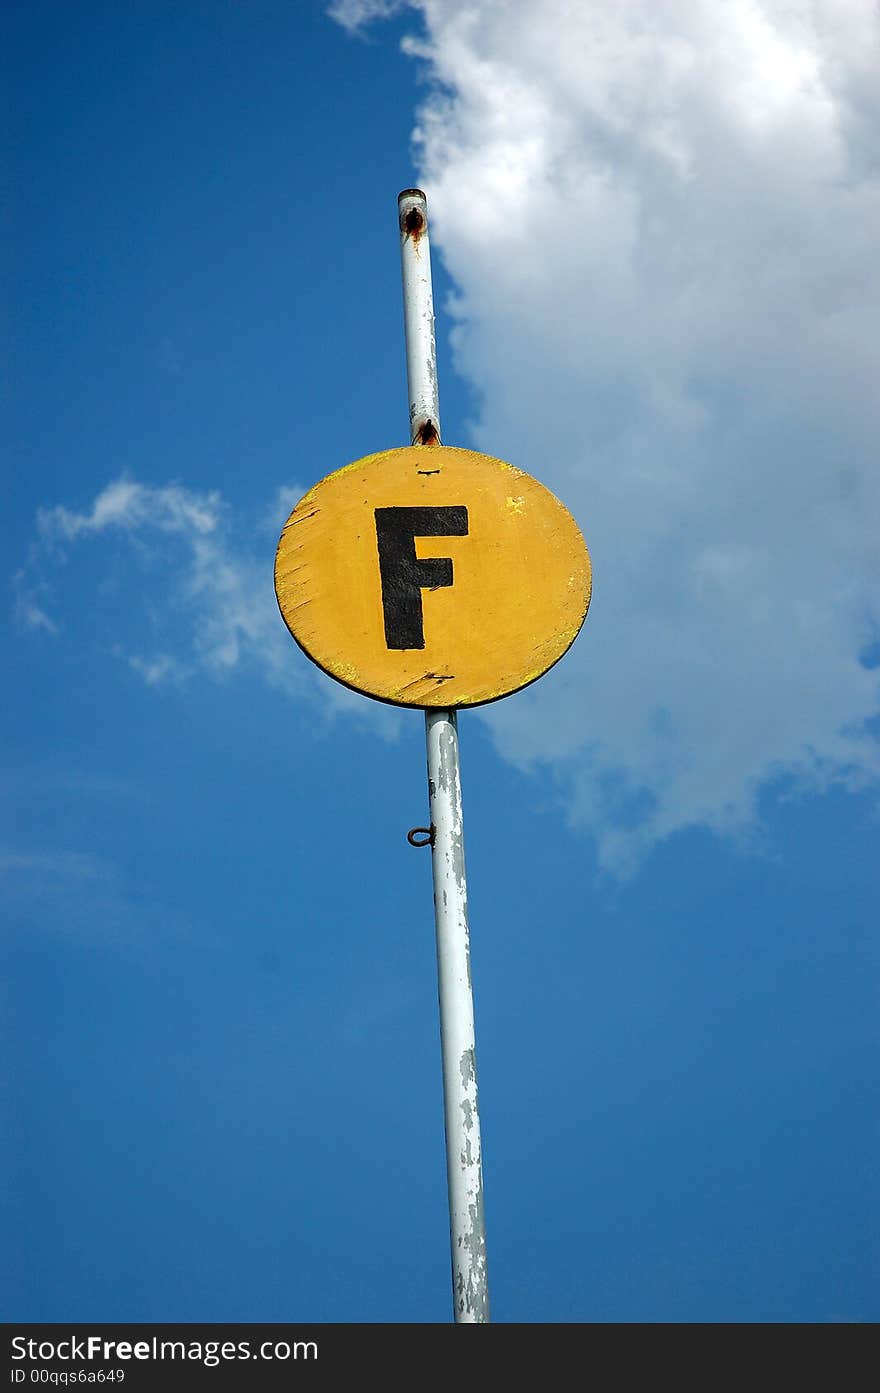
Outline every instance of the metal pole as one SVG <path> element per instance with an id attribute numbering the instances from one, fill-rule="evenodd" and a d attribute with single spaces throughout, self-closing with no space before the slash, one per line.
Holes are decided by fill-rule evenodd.
<path id="1" fill-rule="evenodd" d="M 480 1129 L 478 1112 L 473 1001 L 471 982 L 458 734 L 455 710 L 430 709 L 425 712 L 440 1017 L 454 1313 L 456 1323 L 480 1323 L 489 1321 L 488 1291 Z M 411 443 L 428 447 L 441 444 L 429 238 L 425 193 L 409 188 L 398 196 Z"/>

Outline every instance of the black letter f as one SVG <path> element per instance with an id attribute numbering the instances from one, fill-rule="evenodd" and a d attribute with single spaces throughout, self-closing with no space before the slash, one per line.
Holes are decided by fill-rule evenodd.
<path id="1" fill-rule="evenodd" d="M 450 558 L 416 558 L 415 536 L 463 536 L 468 534 L 467 508 L 463 506 L 441 507 L 392 507 L 376 508 L 375 513 L 386 643 L 389 649 L 421 649 L 425 648 L 421 589 L 452 586 L 453 564 Z"/>

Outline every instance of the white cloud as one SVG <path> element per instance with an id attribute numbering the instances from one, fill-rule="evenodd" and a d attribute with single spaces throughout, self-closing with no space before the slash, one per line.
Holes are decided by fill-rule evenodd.
<path id="1" fill-rule="evenodd" d="M 170 682 L 184 682 L 192 675 L 192 666 L 182 662 L 176 656 L 166 653 L 158 653 L 149 658 L 136 654 L 128 655 L 127 660 L 130 667 L 141 676 L 148 686 L 157 686 Z"/>
<path id="2" fill-rule="evenodd" d="M 880 632 L 878 421 L 878 142 L 880 16 L 866 0 L 635 0 L 620 6 L 601 0 L 420 0 L 426 38 L 405 45 L 435 80 L 415 130 L 435 241 L 456 283 L 454 346 L 458 367 L 480 393 L 473 442 L 539 475 L 574 509 L 591 548 L 595 571 L 594 609 L 570 657 L 538 686 L 484 713 L 502 753 L 521 764 L 546 763 L 556 771 L 573 819 L 595 829 L 604 865 L 624 870 L 650 845 L 691 824 L 739 833 L 753 823 L 758 789 L 782 775 L 807 788 L 877 778 L 880 756 L 866 723 L 878 713 L 878 681 L 859 656 Z M 335 8 L 361 23 L 382 7 L 353 3 Z"/>
<path id="3" fill-rule="evenodd" d="M 0 847 L 0 878 L 5 884 L 17 876 L 36 876 L 44 883 L 48 880 L 54 880 L 107 883 L 114 878 L 114 872 L 109 863 L 89 853 L 66 851 L 37 851 L 12 847 Z"/>
<path id="4" fill-rule="evenodd" d="M 14 595 L 13 610 L 13 617 L 18 628 L 35 632 L 42 631 L 54 635 L 58 633 L 58 627 L 45 610 L 42 601 L 50 590 L 46 583 L 29 576 L 27 569 L 22 568 L 12 577 L 12 586 Z"/>
<path id="5" fill-rule="evenodd" d="M 124 476 L 108 484 L 83 511 L 60 505 L 38 511 L 37 540 L 31 547 L 28 566 L 16 575 L 17 611 L 24 607 L 23 626 L 59 633 L 59 624 L 42 611 L 37 619 L 34 596 L 48 594 L 52 588 L 45 576 L 72 564 L 75 549 L 117 536 L 127 544 L 95 589 L 123 603 L 126 644 L 121 644 L 119 618 L 107 618 L 105 634 L 93 634 L 149 686 L 182 685 L 199 675 L 223 679 L 238 671 L 254 673 L 289 697 L 314 704 L 326 715 L 346 712 L 367 720 L 384 735 L 394 735 L 400 723 L 389 707 L 377 711 L 374 704 L 317 673 L 295 647 L 279 615 L 263 535 L 269 524 L 278 533 L 302 489 L 294 485 L 279 488 L 272 503 L 251 526 L 236 518 L 219 494 L 194 491 L 176 483 L 153 487 Z M 94 603 L 83 605 L 81 594 L 78 609 L 96 623 Z M 67 597 L 70 585 L 53 587 Z M 150 651 L 148 639 L 159 644 Z"/>
<path id="6" fill-rule="evenodd" d="M 215 532 L 222 517 L 222 505 L 218 493 L 196 494 L 177 484 L 156 488 L 144 485 L 124 476 L 109 485 L 97 496 L 88 512 L 79 514 L 62 505 L 40 510 L 37 519 L 39 533 L 44 540 L 69 542 L 83 536 L 95 535 L 113 528 L 129 531 L 150 527 L 171 533 L 190 533 L 201 537 Z"/>
<path id="7" fill-rule="evenodd" d="M 408 6 L 409 0 L 333 0 L 328 6 L 330 16 L 351 32 L 359 30 L 366 24 L 378 19 L 388 19 Z"/>
<path id="8" fill-rule="evenodd" d="M 114 864 L 90 853 L 61 849 L 48 850 L 0 846 L 0 900 L 9 932 L 21 929 L 31 936 L 36 928 L 48 934 L 108 945 L 129 946 L 155 932 L 156 915 L 149 912 L 138 889 L 126 883 Z M 167 927 L 174 922 L 174 915 L 163 914 L 157 918 Z"/>

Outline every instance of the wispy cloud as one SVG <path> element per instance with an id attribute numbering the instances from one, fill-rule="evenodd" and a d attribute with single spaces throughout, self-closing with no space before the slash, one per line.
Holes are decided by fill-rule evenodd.
<path id="1" fill-rule="evenodd" d="M 572 819 L 595 831 L 604 865 L 624 871 L 654 843 L 691 824 L 740 833 L 754 823 L 759 789 L 782 775 L 804 788 L 877 779 L 880 757 L 869 723 L 878 711 L 878 674 L 859 659 L 880 631 L 880 475 L 877 470 L 880 288 L 875 268 L 880 212 L 877 6 L 834 0 L 675 0 L 671 3 L 544 0 L 419 0 L 426 38 L 405 45 L 432 81 L 415 133 L 436 243 L 459 289 L 451 308 L 456 361 L 482 403 L 470 434 L 477 445 L 539 475 L 575 510 L 593 554 L 595 593 L 588 625 L 566 661 L 536 688 L 484 712 L 500 749 L 510 760 L 552 768 Z M 344 6 L 348 25 L 372 17 L 367 4 Z"/>
<path id="2" fill-rule="evenodd" d="M 105 858 L 90 853 L 65 849 L 40 849 L 0 846 L 0 893 L 6 926 L 31 934 L 35 931 L 87 943 L 127 948 L 140 941 L 154 942 L 156 924 L 162 922 L 165 931 L 182 932 L 182 922 L 172 913 L 157 914 L 151 895 L 127 883 L 117 867 Z"/>
<path id="3" fill-rule="evenodd" d="M 148 686 L 157 686 L 169 682 L 183 683 L 192 675 L 192 667 L 170 653 L 158 653 L 148 659 L 137 655 L 128 655 L 127 660 L 131 669 L 141 676 Z"/>
<path id="4" fill-rule="evenodd" d="M 67 542 L 115 528 L 130 532 L 148 527 L 166 532 L 204 537 L 217 531 L 224 510 L 218 493 L 197 494 L 174 483 L 156 488 L 141 484 L 127 477 L 121 477 L 104 488 L 87 511 L 78 512 L 61 505 L 39 510 L 37 517 L 38 531 L 46 543 Z"/>
<path id="5" fill-rule="evenodd" d="M 86 883 L 107 883 L 114 878 L 114 872 L 107 862 L 91 854 L 68 851 L 45 851 L 25 850 L 8 847 L 0 847 L 0 878 L 9 885 L 17 876 L 24 878 L 37 877 L 43 885 L 51 881 L 67 881 L 74 880 Z"/>
<path id="6" fill-rule="evenodd" d="M 350 32 L 358 31 L 367 24 L 378 19 L 388 19 L 408 7 L 410 0 L 332 0 L 327 9 L 330 16 Z"/>
<path id="7" fill-rule="evenodd" d="M 43 607 L 48 601 L 50 589 L 46 582 L 29 573 L 28 569 L 22 568 L 12 577 L 13 601 L 13 619 L 20 630 L 36 632 L 42 631 L 55 636 L 58 632 L 58 627 Z"/>
<path id="8" fill-rule="evenodd" d="M 348 712 L 367 719 L 388 735 L 399 727 L 394 713 L 338 686 L 312 669 L 295 650 L 278 613 L 265 546 L 265 531 L 279 532 L 291 508 L 305 490 L 293 484 L 279 488 L 271 502 L 248 520 L 237 517 L 218 493 L 191 490 L 176 482 L 154 487 L 124 476 L 109 483 L 87 506 L 79 510 L 64 503 L 40 509 L 27 566 L 17 575 L 17 605 L 25 610 L 24 627 L 59 635 L 63 624 L 35 601 L 56 595 L 71 605 L 70 584 L 57 584 L 61 571 L 73 565 L 77 552 L 120 538 L 124 544 L 122 558 L 107 553 L 107 574 L 98 587 L 116 596 L 123 608 L 114 621 L 109 618 L 101 641 L 150 687 L 185 684 L 200 675 L 222 680 L 241 670 L 256 674 L 289 697 L 317 702 L 323 712 Z"/>

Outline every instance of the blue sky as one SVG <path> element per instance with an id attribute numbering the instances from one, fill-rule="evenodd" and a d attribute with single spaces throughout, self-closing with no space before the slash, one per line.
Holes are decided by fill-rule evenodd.
<path id="1" fill-rule="evenodd" d="M 286 515 L 304 488 L 351 459 L 407 441 L 407 416 L 396 223 L 397 190 L 422 182 L 432 208 L 444 439 L 504 456 L 550 485 L 575 512 L 594 557 L 594 606 L 574 650 L 541 684 L 461 721 L 492 1311 L 498 1321 L 872 1320 L 877 1313 L 877 685 L 876 280 L 876 15 L 864 5 L 735 2 L 724 13 L 693 0 L 664 8 L 428 0 L 408 7 L 344 0 L 333 19 L 321 4 L 17 6 L 6 13 L 6 243 L 11 249 L 5 363 L 5 806 L 0 844 L 7 1051 L 4 1317 L 24 1320 L 448 1320 L 451 1308 L 429 857 L 404 841 L 426 811 L 422 718 L 364 702 L 313 671 L 284 630 L 272 593 L 273 550 Z"/>

